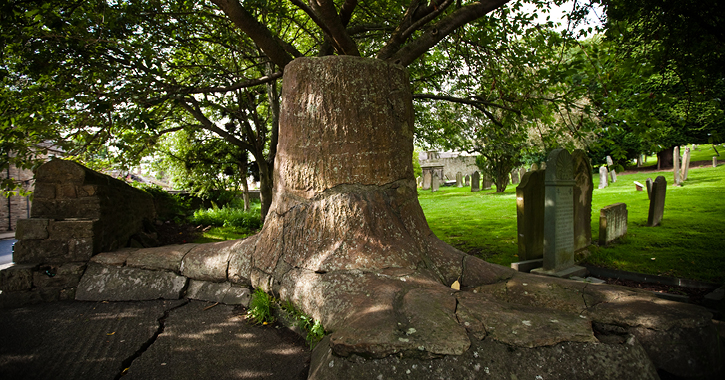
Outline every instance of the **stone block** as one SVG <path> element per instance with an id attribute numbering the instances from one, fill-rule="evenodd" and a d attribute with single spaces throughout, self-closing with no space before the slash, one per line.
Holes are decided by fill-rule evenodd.
<path id="1" fill-rule="evenodd" d="M 31 289 L 33 285 L 33 275 L 38 265 L 26 264 L 20 264 L 11 266 L 1 271 L 0 272 L 0 288 L 3 292 L 25 290 Z"/>
<path id="2" fill-rule="evenodd" d="M 68 249 L 68 242 L 60 240 L 20 240 L 14 244 L 14 252 L 13 256 L 14 262 L 21 264 L 30 263 L 56 263 L 76 260 L 69 260 Z"/>
<path id="3" fill-rule="evenodd" d="M 190 280 L 186 295 L 187 298 L 229 304 L 248 305 L 251 295 L 250 289 L 246 287 L 235 286 L 228 282 L 224 282 L 220 283 L 204 281 Z"/>
<path id="4" fill-rule="evenodd" d="M 522 272 L 529 272 L 534 269 L 543 267 L 543 257 L 542 259 L 538 259 L 515 262 L 511 264 L 511 268 L 517 271 Z"/>
<path id="5" fill-rule="evenodd" d="M 543 243 L 544 239 L 544 171 L 536 171 L 525 173 L 516 189 L 517 224 L 518 246 L 518 256 L 520 260 L 525 261 L 542 258 L 544 249 Z"/>
<path id="6" fill-rule="evenodd" d="M 126 261 L 126 266 L 133 267 L 144 269 L 165 270 L 179 273 L 182 260 L 186 254 L 199 244 L 184 244 L 182 245 L 173 245 L 151 248 L 140 249 L 130 254 Z"/>
<path id="7" fill-rule="evenodd" d="M 39 266 L 38 270 L 34 272 L 33 281 L 34 286 L 40 288 L 50 287 L 61 288 L 72 288 L 77 286 L 83 274 L 86 267 L 86 262 L 77 262 L 58 265 L 43 265 Z"/>
<path id="8" fill-rule="evenodd" d="M 50 184 L 36 184 L 35 188 L 33 192 L 33 200 L 46 199 L 54 199 L 56 195 L 55 185 Z"/>
<path id="9" fill-rule="evenodd" d="M 76 300 L 91 301 L 120 301 L 166 299 L 180 299 L 187 284 L 187 279 L 172 272 L 147 270 L 132 268 L 107 267 L 92 263 L 88 267 L 79 284 L 76 291 Z"/>
<path id="10" fill-rule="evenodd" d="M 88 238 L 93 239 L 99 235 L 101 226 L 99 220 L 83 219 L 77 219 L 73 220 L 64 220 L 52 221 L 49 226 L 50 239 L 62 240 L 75 239 L 81 239 Z"/>
<path id="11" fill-rule="evenodd" d="M 192 279 L 208 281 L 221 282 L 227 280 L 227 270 L 231 253 L 235 251 L 235 247 L 241 242 L 237 240 L 213 243 L 200 244 L 187 253 L 182 262 L 180 270 L 181 274 Z"/>
<path id="12" fill-rule="evenodd" d="M 37 218 L 32 219 L 20 219 L 17 223 L 15 237 L 18 240 L 40 240 L 49 238 L 49 226 L 51 219 Z"/>
<path id="13" fill-rule="evenodd" d="M 10 292 L 3 291 L 0 295 L 0 309 L 10 308 L 14 308 L 39 303 L 44 301 L 39 291 L 35 290 L 9 291 Z"/>
<path id="14" fill-rule="evenodd" d="M 128 258 L 133 252 L 137 251 L 137 249 L 131 248 L 127 248 L 116 251 L 110 252 L 103 252 L 96 255 L 91 258 L 91 262 L 103 265 L 110 266 L 124 266 Z"/>
<path id="15" fill-rule="evenodd" d="M 81 197 L 88 197 L 96 195 L 98 191 L 98 186 L 96 185 L 83 185 L 85 186 L 80 186 L 77 188 L 78 196 Z"/>
<path id="16" fill-rule="evenodd" d="M 247 285 L 251 285 L 250 276 L 251 278 L 252 262 L 251 257 L 255 250 L 258 237 L 258 235 L 256 235 L 243 240 L 230 256 L 228 271 L 228 280 L 233 283 Z"/>

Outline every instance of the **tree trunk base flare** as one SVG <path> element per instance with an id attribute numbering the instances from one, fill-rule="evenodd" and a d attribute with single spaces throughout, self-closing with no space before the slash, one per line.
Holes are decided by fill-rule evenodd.
<path id="1" fill-rule="evenodd" d="M 278 150 L 274 167 L 274 194 L 262 232 L 240 243 L 230 257 L 227 274 L 229 282 L 250 283 L 293 303 L 322 324 L 330 334 L 315 349 L 309 378 L 323 379 L 356 378 L 466 378 L 487 375 L 497 378 L 658 378 L 657 370 L 685 378 L 717 375 L 721 361 L 712 315 L 703 308 L 657 299 L 649 293 L 525 274 L 472 257 L 438 240 L 429 228 L 418 201 L 411 162 L 414 118 L 408 74 L 404 68 L 373 59 L 345 56 L 299 58 L 285 67 Z M 462 290 L 450 288 L 457 281 Z"/>

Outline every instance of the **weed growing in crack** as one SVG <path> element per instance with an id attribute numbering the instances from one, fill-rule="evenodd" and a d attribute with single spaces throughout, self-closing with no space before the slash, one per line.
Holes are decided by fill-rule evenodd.
<path id="1" fill-rule="evenodd" d="M 288 315 L 296 320 L 296 325 L 307 333 L 306 339 L 311 349 L 325 336 L 325 331 L 320 321 L 316 321 L 311 317 L 306 314 L 289 301 L 285 301 L 281 306 L 282 309 L 287 312 Z"/>
<path id="2" fill-rule="evenodd" d="M 247 313 L 247 317 L 252 320 L 256 324 L 266 325 L 275 321 L 273 314 L 273 309 L 276 302 L 274 298 L 266 293 L 261 288 L 256 288 L 252 296 Z"/>

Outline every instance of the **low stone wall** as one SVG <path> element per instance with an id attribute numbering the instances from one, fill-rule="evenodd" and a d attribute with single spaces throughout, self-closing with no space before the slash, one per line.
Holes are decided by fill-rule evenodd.
<path id="1" fill-rule="evenodd" d="M 470 175 L 479 170 L 475 163 L 475 156 L 457 156 L 459 157 L 436 158 L 421 160 L 419 161 L 422 166 L 443 166 L 443 175 L 446 180 L 455 180 L 457 172 L 461 172 L 463 176 Z"/>

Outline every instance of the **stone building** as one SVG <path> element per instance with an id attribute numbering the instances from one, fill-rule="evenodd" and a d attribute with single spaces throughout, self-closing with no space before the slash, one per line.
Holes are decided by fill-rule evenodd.
<path id="1" fill-rule="evenodd" d="M 424 171 L 429 168 L 438 172 L 441 180 L 455 180 L 457 172 L 461 172 L 463 176 L 470 175 L 479 170 L 475 163 L 476 156 L 470 156 L 465 153 L 455 152 L 443 152 L 429 151 L 419 153 L 419 160 L 421 167 Z"/>

